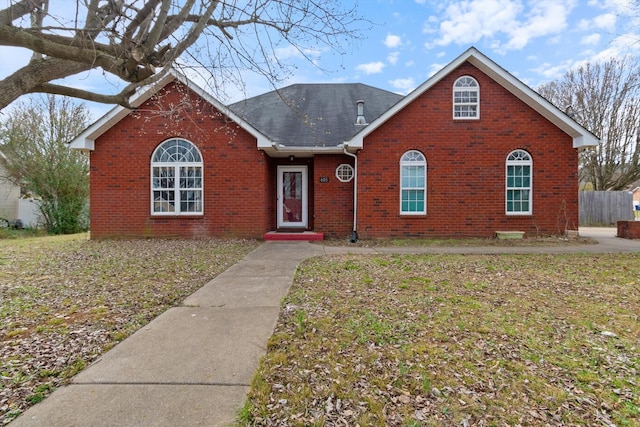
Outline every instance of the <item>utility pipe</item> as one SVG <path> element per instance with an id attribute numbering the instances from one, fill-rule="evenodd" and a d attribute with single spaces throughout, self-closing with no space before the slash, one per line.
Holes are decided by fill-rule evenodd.
<path id="1" fill-rule="evenodd" d="M 358 179 L 358 159 L 356 154 L 351 153 L 347 151 L 348 146 L 345 142 L 344 147 L 344 154 L 354 158 L 354 184 L 353 207 L 353 228 L 352 235 L 350 241 L 352 243 L 356 243 L 358 239 L 357 230 L 357 199 L 358 185 L 357 187 Z"/>

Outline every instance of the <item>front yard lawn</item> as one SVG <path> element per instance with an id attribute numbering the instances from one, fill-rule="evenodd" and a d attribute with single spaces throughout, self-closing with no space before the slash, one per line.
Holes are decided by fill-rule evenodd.
<path id="1" fill-rule="evenodd" d="M 99 355 L 170 307 L 177 305 L 186 297 L 242 258 L 259 244 L 255 241 L 183 240 L 160 240 L 87 241 L 86 235 L 0 240 L 0 425 L 7 423 L 27 407 L 40 401 L 53 390 L 96 359 Z"/>
<path id="2" fill-rule="evenodd" d="M 640 254 L 573 254 L 567 255 L 382 255 L 322 257 L 304 262 L 282 307 L 280 318 L 239 419 L 242 425 L 308 426 L 315 425 L 408 426 L 595 425 L 640 426 Z"/>

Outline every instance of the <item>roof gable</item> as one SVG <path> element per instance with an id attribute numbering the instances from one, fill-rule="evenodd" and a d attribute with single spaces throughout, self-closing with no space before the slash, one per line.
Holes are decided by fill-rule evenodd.
<path id="1" fill-rule="evenodd" d="M 568 135 L 573 138 L 573 148 L 579 148 L 599 145 L 599 139 L 572 119 L 567 115 L 544 98 L 505 70 L 476 49 L 472 47 L 439 71 L 399 102 L 393 106 L 368 126 L 362 130 L 346 143 L 352 151 L 362 148 L 364 138 L 456 69 L 464 63 L 468 62 L 477 68 L 544 117 Z"/>
<path id="2" fill-rule="evenodd" d="M 192 90 L 199 96 L 224 114 L 256 138 L 260 142 L 266 138 L 252 126 L 234 113 L 212 96 L 186 77 L 174 70 L 172 70 L 155 83 L 145 87 L 138 91 L 132 98 L 130 103 L 133 107 L 137 108 L 163 88 L 173 81 L 178 81 Z M 84 150 L 95 150 L 95 140 L 134 110 L 121 106 L 116 106 L 84 130 L 69 143 L 69 147 L 73 149 Z"/>

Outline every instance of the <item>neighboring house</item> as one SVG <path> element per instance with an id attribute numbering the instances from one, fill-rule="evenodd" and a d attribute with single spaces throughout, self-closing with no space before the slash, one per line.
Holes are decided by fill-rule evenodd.
<path id="1" fill-rule="evenodd" d="M 32 198 L 22 196 L 21 187 L 17 185 L 7 178 L 8 174 L 5 164 L 8 158 L 0 151 L 0 222 L 1 227 L 5 220 L 16 226 L 18 223 L 26 227 L 37 227 L 39 219 L 39 208 L 38 201 Z"/>
<path id="2" fill-rule="evenodd" d="M 8 179 L 7 180 L 8 173 L 5 166 L 7 158 L 0 150 L 0 218 L 12 221 L 18 218 L 19 209 L 18 205 L 20 199 L 21 191 L 20 187 Z"/>
<path id="3" fill-rule="evenodd" d="M 640 220 L 640 186 L 636 187 L 631 191 L 632 195 L 632 200 L 634 212 L 634 216 L 636 220 Z"/>
<path id="4" fill-rule="evenodd" d="M 634 206 L 640 206 L 640 185 L 632 190 L 631 190 L 633 201 Z"/>
<path id="5" fill-rule="evenodd" d="M 472 47 L 405 97 L 361 84 L 298 84 L 227 106 L 175 72 L 133 99 L 134 111 L 117 106 L 71 142 L 74 149 L 90 150 L 91 180 L 91 231 L 94 238 L 122 236 L 259 237 L 270 231 L 313 231 L 330 238 L 368 238 L 452 236 L 492 236 L 497 231 L 519 230 L 531 234 L 560 234 L 578 227 L 578 150 L 597 145 L 599 139 L 477 50 Z"/>
<path id="6" fill-rule="evenodd" d="M 8 160 L 6 156 L 0 150 L 0 228 L 7 220 L 12 226 L 37 227 L 40 216 L 38 201 L 31 198 L 22 196 L 22 190 L 19 185 L 14 184 L 11 180 L 7 179 L 8 173 L 5 165 Z"/>

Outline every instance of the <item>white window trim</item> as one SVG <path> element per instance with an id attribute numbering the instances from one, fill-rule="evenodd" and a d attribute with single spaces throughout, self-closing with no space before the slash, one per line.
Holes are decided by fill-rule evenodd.
<path id="1" fill-rule="evenodd" d="M 468 75 L 464 75 L 455 80 L 453 85 L 452 98 L 452 115 L 454 120 L 480 120 L 480 85 L 476 79 Z M 473 103 L 456 103 L 455 96 L 457 85 L 460 80 L 465 78 L 469 78 L 475 82 L 476 92 L 476 96 L 477 102 Z M 476 106 L 476 115 L 472 117 L 469 116 L 463 117 L 456 116 L 455 107 L 458 106 Z"/>
<path id="2" fill-rule="evenodd" d="M 505 213 L 509 216 L 530 216 L 533 212 L 533 181 L 534 177 L 533 170 L 533 162 L 531 154 L 524 150 L 519 149 L 511 151 L 507 156 L 507 159 L 505 163 Z M 529 192 L 528 205 L 528 211 L 522 211 L 512 212 L 508 211 L 508 191 L 511 189 L 516 189 L 516 187 L 510 188 L 508 185 L 508 167 L 514 165 L 529 166 L 530 174 L 529 184 L 528 188 Z M 508 160 L 511 155 L 518 152 L 522 152 L 526 154 L 529 160 Z M 520 188 L 526 188 L 525 186 Z"/>
<path id="3" fill-rule="evenodd" d="M 335 174 L 336 177 L 339 181 L 344 183 L 352 181 L 354 177 L 354 167 L 349 164 L 341 164 L 336 167 Z M 339 172 L 341 168 L 346 168 L 350 169 L 351 173 L 349 179 L 345 179 L 341 177 Z"/>
<path id="4" fill-rule="evenodd" d="M 171 138 L 159 144 L 154 150 L 151 156 L 150 169 L 150 208 L 151 216 L 204 216 L 204 171 L 203 162 L 154 162 L 153 160 L 158 150 L 166 143 L 176 140 L 182 140 L 192 145 L 202 160 L 202 154 L 194 143 L 184 138 Z M 201 193 L 200 203 L 202 209 L 198 212 L 189 211 L 183 212 L 179 210 L 180 206 L 180 187 L 173 187 L 175 206 L 178 210 L 173 212 L 155 211 L 154 191 L 160 191 L 154 187 L 154 167 L 163 167 L 174 168 L 174 178 L 177 184 L 180 178 L 180 168 L 185 167 L 199 167 L 201 171 L 201 187 L 198 189 Z"/>
<path id="5" fill-rule="evenodd" d="M 427 212 L 427 165 L 426 158 L 423 153 L 417 150 L 409 150 L 403 154 L 400 160 L 399 179 L 399 211 L 401 216 L 424 216 Z M 403 190 L 414 190 L 419 188 L 404 188 L 402 185 L 402 166 L 424 166 L 424 187 L 421 189 L 424 193 L 424 207 L 422 211 L 410 211 L 412 212 L 403 211 L 402 202 L 402 194 Z M 422 157 L 422 161 L 408 161 L 404 160 L 406 156 L 411 153 L 417 153 Z"/>

